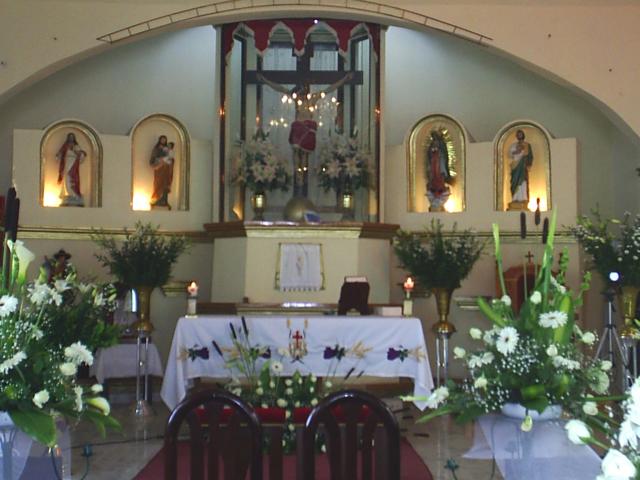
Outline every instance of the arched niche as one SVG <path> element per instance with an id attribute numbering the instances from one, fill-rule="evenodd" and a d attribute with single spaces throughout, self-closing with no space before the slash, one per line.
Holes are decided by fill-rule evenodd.
<path id="1" fill-rule="evenodd" d="M 495 200 L 495 210 L 500 211 L 516 211 L 529 210 L 534 211 L 537 207 L 537 199 L 540 199 L 540 208 L 542 212 L 552 209 L 551 184 L 551 174 L 550 133 L 542 126 L 534 122 L 526 120 L 520 120 L 508 124 L 500 130 L 494 142 Z M 521 132 L 522 140 L 517 139 Z"/>
<path id="2" fill-rule="evenodd" d="M 187 129 L 178 119 L 166 114 L 157 113 L 145 117 L 137 122 L 131 131 L 132 153 L 132 171 L 131 202 L 133 210 L 189 210 L 190 139 Z"/>
<path id="3" fill-rule="evenodd" d="M 102 201 L 102 167 L 103 151 L 101 142 L 98 134 L 94 128 L 78 120 L 60 120 L 50 125 L 45 129 L 40 144 L 40 176 L 39 203 L 45 207 L 101 207 Z"/>
<path id="4" fill-rule="evenodd" d="M 467 134 L 462 124 L 452 117 L 442 114 L 433 114 L 422 118 L 412 128 L 407 141 L 407 157 L 408 211 L 413 212 L 443 211 L 450 212 L 463 212 L 466 208 L 466 154 Z M 441 158 L 443 163 L 435 161 Z"/>

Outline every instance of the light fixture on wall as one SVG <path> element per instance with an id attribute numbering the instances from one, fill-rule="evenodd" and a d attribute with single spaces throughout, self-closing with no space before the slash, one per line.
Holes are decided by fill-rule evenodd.
<path id="1" fill-rule="evenodd" d="M 133 196 L 132 207 L 133 211 L 150 211 L 151 209 L 150 200 L 149 195 L 145 192 L 139 191 L 135 191 Z"/>

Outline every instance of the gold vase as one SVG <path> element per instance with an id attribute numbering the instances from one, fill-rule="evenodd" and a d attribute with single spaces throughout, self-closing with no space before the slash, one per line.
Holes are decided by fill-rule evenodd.
<path id="1" fill-rule="evenodd" d="M 259 221 L 264 221 L 264 214 L 266 207 L 266 200 L 267 200 L 265 192 L 254 192 L 251 197 L 251 203 L 254 213 L 254 220 Z"/>
<path id="2" fill-rule="evenodd" d="M 154 329 L 154 327 L 150 320 L 150 304 L 153 287 L 147 286 L 136 286 L 134 288 L 137 294 L 138 308 L 138 321 L 134 323 L 133 327 L 136 331 L 150 334 Z"/>
<path id="3" fill-rule="evenodd" d="M 448 317 L 450 308 L 450 303 L 453 290 L 446 288 L 433 288 L 432 291 L 434 295 L 436 302 L 439 320 L 432 328 L 432 329 L 436 334 L 444 336 L 450 336 L 457 331 L 454 325 L 448 321 Z"/>
<path id="4" fill-rule="evenodd" d="M 621 306 L 621 310 L 624 320 L 624 325 L 620 333 L 621 338 L 625 338 L 640 339 L 640 331 L 634 323 L 636 310 L 636 303 L 640 287 L 636 286 L 622 286 L 620 300 Z"/>

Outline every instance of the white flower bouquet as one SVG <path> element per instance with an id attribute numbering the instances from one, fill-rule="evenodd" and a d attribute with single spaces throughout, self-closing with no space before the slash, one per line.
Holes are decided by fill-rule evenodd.
<path id="1" fill-rule="evenodd" d="M 43 444 L 53 446 L 56 442 L 55 418 L 62 417 L 91 420 L 103 433 L 106 427 L 119 428 L 118 423 L 111 417 L 109 404 L 100 394 L 102 387 L 96 384 L 88 389 L 76 383 L 76 374 L 79 366 L 93 364 L 93 348 L 110 345 L 117 337 L 117 329 L 107 326 L 97 317 L 112 307 L 114 296 L 112 288 L 80 283 L 73 272 L 65 278 L 59 278 L 50 284 L 46 283 L 46 276 L 43 271 L 39 279 L 31 284 L 26 282 L 27 266 L 36 257 L 20 242 L 6 241 L 10 254 L 6 257 L 1 271 L 0 298 L 0 334 L 2 338 L 0 345 L 0 410 L 8 413 L 16 427 Z"/>
<path id="2" fill-rule="evenodd" d="M 321 161 L 318 172 L 319 185 L 327 192 L 331 190 L 347 193 L 352 193 L 361 188 L 368 188 L 370 184 L 369 162 L 370 158 L 369 154 L 360 147 L 357 135 L 349 137 L 342 135 L 332 135 L 327 143 L 323 145 L 320 151 L 320 157 Z"/>
<path id="3" fill-rule="evenodd" d="M 583 347 L 593 345 L 597 337 L 591 332 L 583 332 L 574 321 L 574 312 L 581 304 L 582 293 L 588 288 L 590 278 L 587 274 L 579 292 L 575 295 L 563 284 L 569 259 L 565 251 L 561 254 L 557 275 L 553 274 L 553 247 L 556 218 L 554 211 L 542 263 L 533 288 L 518 314 L 514 313 L 502 277 L 502 261 L 498 228 L 494 225 L 495 252 L 503 296 L 490 304 L 481 298 L 477 299 L 480 310 L 494 325 L 486 332 L 473 327 L 469 335 L 481 345 L 476 352 L 467 352 L 459 347 L 454 349 L 454 356 L 466 363 L 470 375 L 460 384 L 451 383 L 436 390 L 426 399 L 429 407 L 435 410 L 422 417 L 421 422 L 445 414 L 453 414 L 459 422 L 472 420 L 485 413 L 500 412 L 505 403 L 519 403 L 528 411 L 521 428 L 526 431 L 532 427 L 531 411 L 541 412 L 551 405 L 559 405 L 572 418 L 580 418 L 593 427 L 601 427 L 609 418 L 600 413 L 597 404 L 608 393 L 610 362 L 592 359 L 583 353 Z"/>
<path id="4" fill-rule="evenodd" d="M 259 129 L 251 139 L 240 143 L 240 150 L 237 167 L 233 176 L 232 182 L 245 185 L 250 190 L 256 193 L 262 193 L 279 189 L 287 192 L 291 179 L 288 164 L 278 156 L 276 150 L 267 133 Z"/>

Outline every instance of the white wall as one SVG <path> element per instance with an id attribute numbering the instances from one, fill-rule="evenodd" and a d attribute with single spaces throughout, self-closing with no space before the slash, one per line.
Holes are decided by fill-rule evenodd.
<path id="1" fill-rule="evenodd" d="M 167 34 L 133 44 L 125 45 L 67 68 L 49 77 L 14 97 L 0 108 L 0 195 L 10 186 L 11 137 L 13 129 L 40 129 L 61 118 L 76 118 L 90 124 L 101 133 L 126 135 L 137 120 L 149 114 L 157 112 L 171 114 L 184 124 L 193 138 L 211 141 L 214 121 L 217 117 L 214 106 L 216 37 L 212 27 L 206 26 Z"/>

